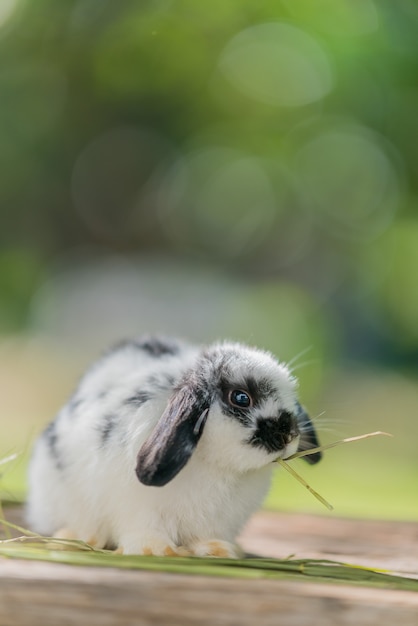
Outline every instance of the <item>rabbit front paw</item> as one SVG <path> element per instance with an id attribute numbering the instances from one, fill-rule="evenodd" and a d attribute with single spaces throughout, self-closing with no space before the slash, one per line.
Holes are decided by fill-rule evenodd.
<path id="1" fill-rule="evenodd" d="M 222 540 L 212 539 L 214 540 L 201 541 L 194 544 L 191 548 L 193 556 L 206 557 L 212 557 L 238 559 L 243 557 L 243 552 L 239 545 Z"/>
<path id="2" fill-rule="evenodd" d="M 131 541 L 122 541 L 116 552 L 122 554 L 129 555 L 162 556 L 190 556 L 191 552 L 186 548 L 182 546 L 177 546 L 168 540 L 161 539 L 156 537 L 150 537 L 139 544 Z"/>

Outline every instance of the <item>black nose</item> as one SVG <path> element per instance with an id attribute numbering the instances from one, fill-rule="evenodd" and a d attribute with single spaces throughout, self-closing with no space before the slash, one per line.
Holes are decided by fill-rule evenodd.
<path id="1" fill-rule="evenodd" d="M 280 451 L 294 439 L 299 433 L 296 418 L 289 412 L 284 411 L 277 417 L 262 418 L 258 420 L 256 429 L 250 438 L 249 443 L 257 447 L 261 447 L 271 453 Z"/>

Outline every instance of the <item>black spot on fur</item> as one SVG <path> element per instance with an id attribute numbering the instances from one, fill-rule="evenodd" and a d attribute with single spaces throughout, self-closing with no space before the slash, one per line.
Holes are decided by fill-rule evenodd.
<path id="1" fill-rule="evenodd" d="M 56 430 L 56 422 L 52 421 L 47 427 L 44 431 L 43 436 L 45 439 L 51 455 L 56 465 L 57 469 L 62 470 L 64 466 L 59 452 L 58 445 L 58 436 Z"/>
<path id="2" fill-rule="evenodd" d="M 250 396 L 255 408 L 270 398 L 277 400 L 278 399 L 277 392 L 273 384 L 266 378 L 257 379 L 248 375 L 244 380 L 232 382 L 230 375 L 221 377 L 220 385 L 223 402 L 228 412 L 232 408 L 226 400 L 230 391 L 234 389 L 240 389 L 246 391 Z"/>
<path id="3" fill-rule="evenodd" d="M 146 383 L 149 386 L 158 390 L 165 391 L 170 389 L 174 387 L 176 381 L 174 377 L 168 374 L 161 373 L 156 375 L 152 375 L 147 378 Z"/>
<path id="4" fill-rule="evenodd" d="M 144 390 L 139 390 L 132 396 L 128 398 L 124 401 L 124 404 L 133 405 L 137 407 L 138 407 L 142 405 L 151 399 L 152 399 L 153 395 L 151 392 Z"/>
<path id="5" fill-rule="evenodd" d="M 257 379 L 250 376 L 245 378 L 245 382 L 244 388 L 247 389 L 253 400 L 254 404 L 258 404 L 264 401 L 269 398 L 277 398 L 277 392 L 272 382 L 265 378 L 261 378 Z"/>
<path id="6" fill-rule="evenodd" d="M 252 424 L 251 413 L 251 407 L 241 408 L 231 405 L 228 400 L 229 393 L 234 389 L 240 389 L 246 391 L 250 396 L 254 407 L 259 406 L 269 398 L 277 399 L 277 393 L 275 388 L 269 380 L 263 378 L 259 379 L 249 376 L 242 380 L 231 383 L 231 374 L 228 373 L 221 376 L 220 385 L 220 399 L 222 412 L 227 416 L 231 416 L 239 420 L 245 426 L 249 426 Z"/>
<path id="7" fill-rule="evenodd" d="M 115 427 L 116 423 L 116 419 L 113 414 L 109 414 L 104 417 L 103 422 L 100 428 L 101 441 L 102 445 L 105 445 L 109 439 Z"/>
<path id="8" fill-rule="evenodd" d="M 68 404 L 68 408 L 70 413 L 75 413 L 79 407 L 83 402 L 83 399 L 79 397 L 75 396 L 73 396 L 70 400 Z"/>
<path id="9" fill-rule="evenodd" d="M 134 350 L 139 350 L 143 351 L 149 355 L 158 358 L 165 355 L 172 356 L 179 354 L 180 350 L 179 344 L 174 340 L 167 338 L 148 336 L 136 339 L 124 339 L 118 342 L 105 351 L 102 358 L 106 358 L 119 351 Z"/>
<path id="10" fill-rule="evenodd" d="M 258 419 L 257 428 L 251 437 L 249 443 L 257 447 L 263 448 L 269 452 L 277 452 L 281 450 L 297 436 L 298 431 L 295 417 L 284 410 L 278 418 L 270 418 Z"/>
<path id="11" fill-rule="evenodd" d="M 150 355 L 157 358 L 165 355 L 176 356 L 179 352 L 179 348 L 178 344 L 174 341 L 169 339 L 156 337 L 147 337 L 140 340 L 134 342 L 135 346 L 141 349 Z"/>

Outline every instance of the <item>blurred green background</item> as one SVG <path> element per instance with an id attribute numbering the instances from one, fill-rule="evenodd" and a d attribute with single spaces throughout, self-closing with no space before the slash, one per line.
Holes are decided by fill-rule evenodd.
<path id="1" fill-rule="evenodd" d="M 3 493 L 10 497 L 24 494 L 26 461 L 34 437 L 66 399 L 86 364 L 114 339 L 139 333 L 160 331 L 202 342 L 226 336 L 266 348 L 282 359 L 291 361 L 300 382 L 300 397 L 314 418 L 323 443 L 377 429 L 391 431 L 393 439 L 374 439 L 331 450 L 314 469 L 297 460 L 295 467 L 343 515 L 416 519 L 418 515 L 418 468 L 416 445 L 418 434 L 418 37 L 418 4 L 413 0 L 251 0 L 118 0 L 2 0 L 0 7 L 0 397 L 0 458 L 19 451 L 18 460 L 0 466 Z M 278 471 L 266 507 L 329 513 L 288 475 Z"/>

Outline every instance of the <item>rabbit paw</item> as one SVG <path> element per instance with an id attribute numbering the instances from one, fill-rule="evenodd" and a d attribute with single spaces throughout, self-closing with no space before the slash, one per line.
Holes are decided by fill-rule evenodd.
<path id="1" fill-rule="evenodd" d="M 194 544 L 192 548 L 192 552 L 194 556 L 205 557 L 231 558 L 235 559 L 243 557 L 243 551 L 238 545 L 222 540 L 210 540 L 208 541 L 204 541 Z"/>
<path id="2" fill-rule="evenodd" d="M 116 552 L 120 554 L 133 554 L 151 556 L 188 556 L 192 553 L 184 547 L 175 545 L 166 540 L 162 540 L 158 538 L 150 538 L 141 545 L 135 545 L 128 542 L 124 544 L 123 542 L 118 548 Z"/>
<path id="3" fill-rule="evenodd" d="M 47 545 L 52 549 L 59 550 L 72 550 L 76 549 L 76 544 L 70 543 L 73 541 L 83 541 L 92 547 L 100 548 L 104 547 L 104 543 L 102 542 L 94 535 L 89 536 L 86 540 L 83 539 L 75 533 L 68 527 L 64 527 L 54 532 L 53 536 L 51 540 Z M 70 540 L 66 544 L 65 540 Z"/>
<path id="4" fill-rule="evenodd" d="M 67 527 L 63 527 L 56 531 L 52 536 L 51 540 L 46 544 L 48 549 L 55 550 L 73 550 L 74 548 L 69 542 L 68 544 L 63 541 L 54 541 L 55 539 L 62 540 L 73 540 L 77 539 L 76 535 Z"/>

